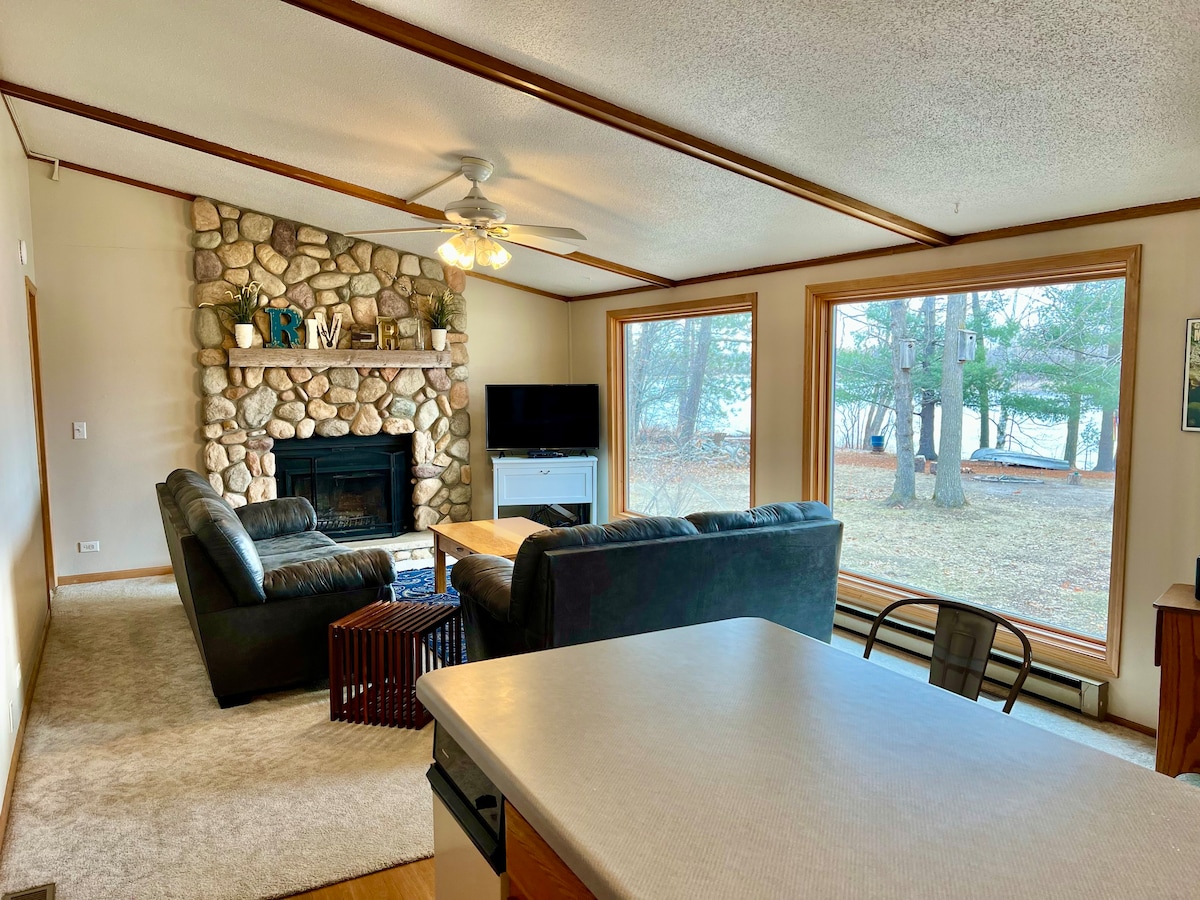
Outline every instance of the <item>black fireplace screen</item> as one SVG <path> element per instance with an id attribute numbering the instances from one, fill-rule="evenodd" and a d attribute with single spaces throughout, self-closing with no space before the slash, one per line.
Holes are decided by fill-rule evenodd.
<path id="1" fill-rule="evenodd" d="M 411 436 L 378 435 L 367 437 L 352 436 L 285 440 L 275 442 L 279 496 L 305 496 L 316 509 L 318 529 L 339 540 L 399 535 L 411 527 L 412 511 L 408 473 Z"/>

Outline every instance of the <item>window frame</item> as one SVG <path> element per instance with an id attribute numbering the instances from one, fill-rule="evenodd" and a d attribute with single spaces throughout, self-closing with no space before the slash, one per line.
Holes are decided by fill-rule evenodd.
<path id="1" fill-rule="evenodd" d="M 832 476 L 833 402 L 833 320 L 836 307 L 848 303 L 889 300 L 968 291 L 1037 286 L 1076 281 L 1125 278 L 1120 389 L 1116 435 L 1117 453 L 1114 492 L 1107 637 L 1093 638 L 1005 613 L 1026 632 L 1040 661 L 1093 677 L 1116 677 L 1119 668 L 1125 577 L 1140 276 L 1141 245 L 1129 246 L 1016 261 L 811 285 L 806 290 L 805 385 L 803 395 L 802 481 L 806 498 L 829 502 Z M 931 592 L 902 587 L 870 576 L 840 571 L 837 598 L 875 612 L 900 597 L 939 597 Z M 914 607 L 901 618 L 919 625 L 932 626 L 935 616 L 934 607 Z M 1017 650 L 1015 638 L 997 633 L 997 648 L 1009 652 Z"/>
<path id="2" fill-rule="evenodd" d="M 751 316 L 751 361 L 749 470 L 750 478 L 750 506 L 755 504 L 756 439 L 757 435 L 757 292 L 713 298 L 607 311 L 608 472 L 608 506 L 610 519 L 637 518 L 647 515 L 627 508 L 628 493 L 626 456 L 625 329 L 626 324 L 749 312 Z"/>

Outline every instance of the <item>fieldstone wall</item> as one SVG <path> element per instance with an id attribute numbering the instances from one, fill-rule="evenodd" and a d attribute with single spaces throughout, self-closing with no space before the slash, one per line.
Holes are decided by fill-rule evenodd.
<path id="1" fill-rule="evenodd" d="M 210 483 L 234 506 L 276 498 L 274 443 L 275 439 L 411 433 L 413 437 L 414 527 L 420 531 L 445 520 L 464 521 L 470 518 L 471 485 L 468 395 L 468 361 L 463 271 L 436 261 L 305 225 L 197 197 L 191 206 L 196 340 L 199 347 L 203 457 Z M 230 322 L 209 305 L 228 302 L 226 293 L 252 281 L 258 282 L 269 306 L 294 309 L 305 317 L 319 305 L 344 317 L 339 347 L 349 347 L 351 327 L 374 329 L 377 315 L 397 318 L 402 349 L 415 349 L 418 331 L 417 299 L 452 289 L 461 307 L 448 336 L 453 368 L 273 368 L 228 366 L 227 350 L 235 346 Z M 270 332 L 266 312 L 258 314 L 254 346 L 261 346 Z"/>

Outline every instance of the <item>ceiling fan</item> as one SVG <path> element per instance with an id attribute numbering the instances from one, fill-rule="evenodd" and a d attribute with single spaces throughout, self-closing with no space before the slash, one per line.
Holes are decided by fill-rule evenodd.
<path id="1" fill-rule="evenodd" d="M 579 249 L 566 241 L 581 241 L 587 238 L 575 229 L 547 226 L 506 224 L 507 212 L 503 206 L 487 199 L 478 186 L 492 175 L 494 168 L 490 161 L 474 157 L 462 157 L 459 170 L 408 198 L 410 202 L 426 195 L 462 175 L 472 183 L 471 189 L 463 199 L 448 204 L 445 208 L 446 221 L 428 219 L 430 226 L 354 232 L 346 233 L 353 236 L 435 232 L 449 233 L 454 236 L 438 247 L 438 255 L 449 264 L 468 271 L 477 263 L 499 269 L 510 261 L 511 255 L 499 242 L 514 243 L 565 256 Z"/>

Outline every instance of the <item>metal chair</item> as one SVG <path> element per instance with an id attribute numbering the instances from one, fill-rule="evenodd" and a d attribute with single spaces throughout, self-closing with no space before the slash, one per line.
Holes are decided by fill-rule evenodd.
<path id="1" fill-rule="evenodd" d="M 938 608 L 930 669 L 929 683 L 973 700 L 978 699 L 989 656 L 994 642 L 997 626 L 1003 626 L 1014 634 L 1022 645 L 1023 661 L 1003 708 L 1004 714 L 1010 712 L 1031 668 L 1032 654 L 1030 642 L 1023 632 L 1004 617 L 981 607 L 959 601 L 910 598 L 897 601 L 884 608 L 874 620 L 866 642 L 863 657 L 869 658 L 880 626 L 895 609 L 909 605 L 932 605 Z"/>

